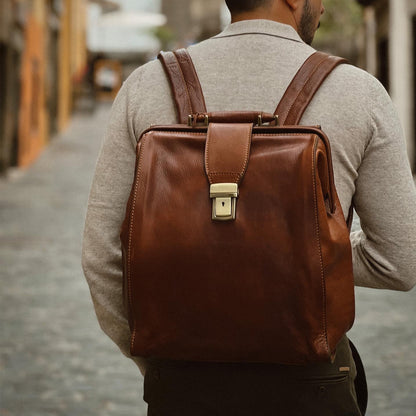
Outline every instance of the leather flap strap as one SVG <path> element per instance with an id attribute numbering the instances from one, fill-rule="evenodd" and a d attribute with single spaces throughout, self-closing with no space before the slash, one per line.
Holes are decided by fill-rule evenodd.
<path id="1" fill-rule="evenodd" d="M 279 116 L 279 125 L 298 125 L 308 105 L 324 81 L 337 65 L 348 62 L 345 59 L 333 56 L 320 52 L 316 52 L 309 57 L 302 66 L 297 73 L 287 89 L 275 112 Z"/>
<path id="2" fill-rule="evenodd" d="M 240 183 L 247 169 L 250 151 L 253 123 L 232 124 L 222 123 L 209 123 L 205 152 L 205 168 L 210 184 L 223 183 Z"/>
<path id="3" fill-rule="evenodd" d="M 197 113 L 207 113 L 206 106 L 201 86 L 192 61 L 188 52 L 186 49 L 180 49 L 174 52 L 160 52 L 158 58 L 161 62 L 168 78 L 173 96 L 175 101 L 178 117 L 178 122 L 182 124 L 186 124 L 188 120 L 189 115 Z"/>

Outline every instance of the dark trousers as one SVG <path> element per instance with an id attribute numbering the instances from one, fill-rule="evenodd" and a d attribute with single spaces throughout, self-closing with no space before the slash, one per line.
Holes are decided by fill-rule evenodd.
<path id="1" fill-rule="evenodd" d="M 356 368 L 348 341 L 346 337 L 339 344 L 334 363 L 317 364 L 301 367 L 264 364 L 204 363 L 150 360 L 146 372 L 144 384 L 144 399 L 148 404 L 148 416 L 279 416 L 362 416 L 357 401 L 355 388 Z"/>

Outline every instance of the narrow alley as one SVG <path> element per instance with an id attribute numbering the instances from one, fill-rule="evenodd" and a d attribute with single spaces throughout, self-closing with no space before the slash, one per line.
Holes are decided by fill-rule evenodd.
<path id="1" fill-rule="evenodd" d="M 82 231 L 89 189 L 104 128 L 109 112 L 109 105 L 98 107 L 95 113 L 75 115 L 69 129 L 62 135 L 54 139 L 34 164 L 26 170 L 15 171 L 6 179 L 0 179 L 0 249 L 1 279 L 0 302 L 2 309 L 0 321 L 0 416 L 145 416 L 146 406 L 142 399 L 142 378 L 134 364 L 122 356 L 118 349 L 99 329 L 80 264 Z M 416 412 L 416 292 L 404 293 L 357 289 L 357 323 L 350 335 L 361 352 L 367 371 L 370 393 L 369 416 L 414 416 Z"/>

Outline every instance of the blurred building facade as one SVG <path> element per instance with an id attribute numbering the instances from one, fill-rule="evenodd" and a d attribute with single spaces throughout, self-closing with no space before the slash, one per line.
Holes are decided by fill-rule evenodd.
<path id="1" fill-rule="evenodd" d="M 365 18 L 366 40 L 365 55 L 366 69 L 371 73 L 379 78 L 389 92 L 398 110 L 406 134 L 408 151 L 412 166 L 415 170 L 416 156 L 415 152 L 416 146 L 416 16 L 416 0 L 357 0 L 365 7 L 364 14 Z"/>
<path id="2" fill-rule="evenodd" d="M 162 13 L 166 15 L 168 21 L 167 25 L 171 31 L 175 34 L 175 47 L 187 46 L 190 44 L 212 36 L 218 33 L 221 29 L 221 17 L 224 4 L 224 0 L 162 0 Z"/>
<path id="3" fill-rule="evenodd" d="M 75 86 L 86 70 L 87 55 L 85 43 L 85 28 L 86 0 L 2 0 L 0 12 L 0 88 L 2 99 L 0 103 L 0 173 L 12 166 L 24 167 L 34 161 L 42 149 L 48 142 L 52 134 L 65 128 L 70 118 Z"/>
<path id="4" fill-rule="evenodd" d="M 99 5 L 103 12 L 117 11 L 120 6 L 117 0 L 2 0 L 0 14 L 0 173 L 12 166 L 26 166 L 34 160 L 53 134 L 64 130 L 70 119 L 78 86 L 87 72 L 86 21 L 88 3 Z M 407 136 L 409 155 L 414 167 L 416 158 L 416 65 L 416 0 L 356 0 L 364 6 L 365 26 L 365 51 L 362 59 L 367 70 L 377 76 L 389 91 L 398 109 Z M 223 24 L 224 0 L 160 0 L 160 10 L 167 18 L 167 30 L 175 35 L 169 47 L 182 47 L 209 37 L 219 32 Z"/>

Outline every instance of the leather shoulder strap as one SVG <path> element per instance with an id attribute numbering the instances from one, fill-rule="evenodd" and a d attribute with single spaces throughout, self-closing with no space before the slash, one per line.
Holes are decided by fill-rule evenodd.
<path id="1" fill-rule="evenodd" d="M 181 49 L 174 52 L 162 52 L 157 56 L 163 66 L 169 81 L 176 106 L 178 117 L 178 122 L 182 124 L 187 124 L 189 114 L 203 113 L 207 113 L 205 102 L 200 83 L 190 56 L 186 49 Z"/>
<path id="2" fill-rule="evenodd" d="M 275 112 L 279 117 L 279 125 L 297 125 L 300 121 L 308 105 L 324 81 L 337 65 L 348 62 L 345 59 L 333 56 L 320 52 L 316 52 L 309 57 L 302 66 L 297 73 L 287 89 Z"/>

